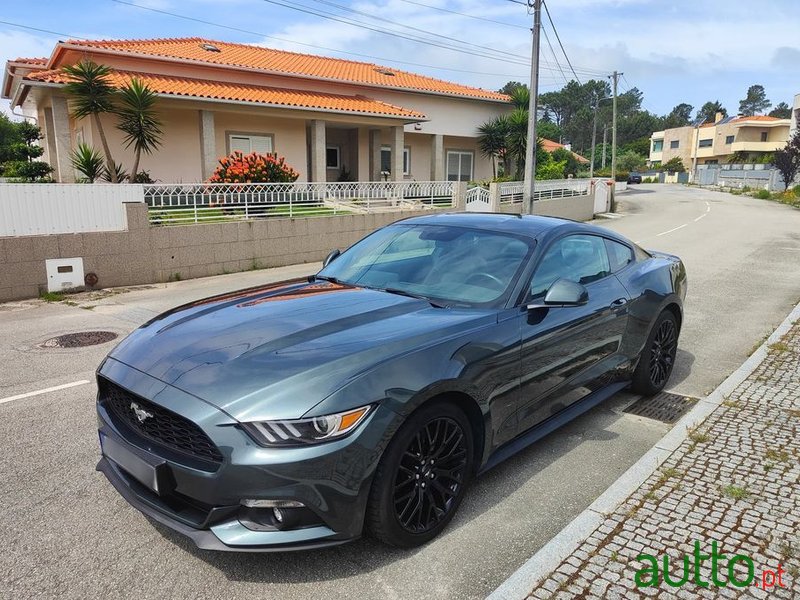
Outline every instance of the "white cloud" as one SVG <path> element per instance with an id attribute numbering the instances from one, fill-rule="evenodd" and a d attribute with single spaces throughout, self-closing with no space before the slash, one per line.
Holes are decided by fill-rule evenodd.
<path id="1" fill-rule="evenodd" d="M 21 31 L 10 30 L 0 31 L 0 63 L 5 67 L 6 61 L 15 59 L 21 57 L 49 57 L 54 45 L 57 40 L 55 37 L 50 38 L 43 35 L 37 35 Z M 8 100 L 0 100 L 0 110 L 8 114 L 12 113 Z"/>

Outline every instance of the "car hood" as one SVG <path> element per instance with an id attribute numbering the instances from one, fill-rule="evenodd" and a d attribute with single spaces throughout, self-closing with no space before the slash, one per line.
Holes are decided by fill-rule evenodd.
<path id="1" fill-rule="evenodd" d="M 495 311 L 435 308 L 425 301 L 379 291 L 319 281 L 311 283 L 305 280 L 245 290 L 191 303 L 162 314 L 135 331 L 110 353 L 110 357 L 206 401 L 240 421 L 299 418 L 330 394 L 379 363 L 453 335 L 494 322 Z"/>

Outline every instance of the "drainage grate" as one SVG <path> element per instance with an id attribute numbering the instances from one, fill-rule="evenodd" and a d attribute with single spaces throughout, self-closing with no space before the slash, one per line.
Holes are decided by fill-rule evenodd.
<path id="1" fill-rule="evenodd" d="M 662 392 L 654 396 L 641 398 L 633 403 L 624 410 L 624 412 L 660 421 L 669 424 L 675 423 L 695 405 L 698 399 L 667 392 Z"/>
<path id="2" fill-rule="evenodd" d="M 51 338 L 40 344 L 41 348 L 75 348 L 103 344 L 111 341 L 117 338 L 119 334 L 108 331 L 87 331 L 82 332 L 67 334 Z"/>

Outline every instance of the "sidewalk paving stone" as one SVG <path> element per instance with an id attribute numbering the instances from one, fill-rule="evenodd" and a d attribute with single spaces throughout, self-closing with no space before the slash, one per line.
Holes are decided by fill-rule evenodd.
<path id="1" fill-rule="evenodd" d="M 561 597 L 565 591 L 570 598 L 796 598 L 800 597 L 800 320 L 777 342 L 771 345 L 765 359 L 703 422 L 691 428 L 686 439 L 637 490 L 606 517 L 583 542 L 530 592 L 530 598 Z M 695 541 L 703 554 L 710 554 L 713 540 L 728 558 L 720 560 L 717 578 L 728 583 L 727 560 L 736 553 L 748 556 L 754 563 L 754 580 L 746 587 L 718 586 L 701 587 L 692 581 L 674 588 L 663 581 L 663 556 L 669 556 L 671 580 L 683 576 L 682 556 L 687 555 L 691 572 Z M 637 587 L 633 576 L 648 564 L 637 558 L 644 552 L 659 560 L 660 578 L 657 586 Z M 761 586 L 764 569 L 776 572 L 782 569 L 781 585 L 766 589 Z M 739 581 L 747 579 L 749 569 L 743 561 L 736 561 L 733 572 Z M 700 569 L 702 581 L 711 582 L 711 560 L 704 560 Z"/>

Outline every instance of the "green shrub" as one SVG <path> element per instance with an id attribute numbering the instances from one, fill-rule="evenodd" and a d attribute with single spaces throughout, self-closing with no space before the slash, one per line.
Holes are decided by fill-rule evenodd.
<path id="1" fill-rule="evenodd" d="M 755 193 L 754 197 L 758 199 L 767 200 L 771 198 L 771 195 L 769 191 L 765 189 L 760 189 L 762 190 L 759 190 Z"/>
<path id="2" fill-rule="evenodd" d="M 796 197 L 800 198 L 800 185 L 798 185 L 793 188 L 793 192 Z"/>

